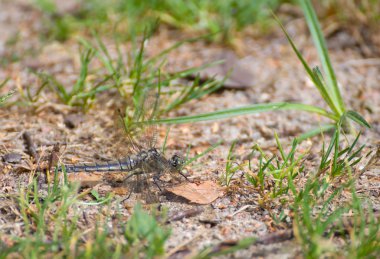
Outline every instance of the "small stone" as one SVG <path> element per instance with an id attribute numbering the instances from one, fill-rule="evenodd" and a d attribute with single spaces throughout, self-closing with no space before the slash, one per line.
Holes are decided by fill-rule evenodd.
<path id="1" fill-rule="evenodd" d="M 67 116 L 66 116 L 64 120 L 64 124 L 65 124 L 67 128 L 72 129 L 76 128 L 83 120 L 82 116 L 75 114 L 71 114 Z"/>
<path id="2" fill-rule="evenodd" d="M 21 154 L 17 153 L 8 153 L 3 156 L 3 161 L 6 163 L 10 163 L 15 164 L 21 162 L 22 156 Z"/>

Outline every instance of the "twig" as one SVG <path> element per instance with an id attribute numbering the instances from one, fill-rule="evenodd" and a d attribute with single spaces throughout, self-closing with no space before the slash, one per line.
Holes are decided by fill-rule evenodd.
<path id="1" fill-rule="evenodd" d="M 50 172 L 52 169 L 52 168 L 57 166 L 59 159 L 60 146 L 57 142 L 56 144 L 54 144 L 52 151 L 49 157 L 48 169 L 46 170 L 46 174 L 47 178 L 46 179 L 47 183 L 50 183 L 51 181 Z"/>
<path id="2" fill-rule="evenodd" d="M 363 167 L 363 168 L 356 173 L 355 176 L 357 178 L 361 176 L 363 174 L 372 166 L 377 164 L 380 160 L 380 144 L 378 145 L 377 145 L 375 153 Z"/>
<path id="3" fill-rule="evenodd" d="M 26 144 L 27 152 L 30 156 L 34 158 L 34 161 L 38 161 L 39 160 L 39 156 L 36 150 L 36 147 L 33 141 L 29 132 L 28 131 L 24 131 L 22 135 L 25 143 Z"/>
<path id="4" fill-rule="evenodd" d="M 240 213 L 250 208 L 254 208 L 257 206 L 251 205 L 246 205 L 242 207 L 227 217 L 231 218 Z"/>
<path id="5" fill-rule="evenodd" d="M 179 221 L 185 218 L 193 217 L 203 212 L 204 211 L 203 208 L 199 207 L 194 208 L 190 209 L 189 209 L 182 212 L 177 213 L 176 215 L 167 220 L 167 224 L 168 223 L 176 221 Z"/>
<path id="6" fill-rule="evenodd" d="M 294 235 L 292 228 L 291 230 L 286 230 L 273 233 L 269 234 L 258 239 L 257 240 L 255 243 L 256 244 L 262 244 L 266 245 L 276 243 L 282 242 L 293 239 Z"/>

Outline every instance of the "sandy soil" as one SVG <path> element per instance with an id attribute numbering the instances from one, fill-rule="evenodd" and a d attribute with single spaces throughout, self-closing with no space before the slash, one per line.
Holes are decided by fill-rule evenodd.
<path id="1" fill-rule="evenodd" d="M 15 163 L 0 162 L 0 194 L 16 193 L 20 184 L 25 187 L 31 180 L 32 160 L 26 151 L 22 134 L 26 131 L 30 133 L 41 157 L 49 155 L 54 143 L 66 143 L 61 147 L 60 160 L 67 163 L 97 161 L 101 157 L 111 158 L 126 153 L 123 137 L 114 133 L 115 112 L 125 101 L 114 91 L 100 94 L 87 114 L 78 109 L 60 104 L 52 93 L 43 93 L 37 103 L 31 106 L 17 105 L 0 108 L 0 156 L 10 153 L 21 153 L 23 158 Z M 258 103 L 287 101 L 304 103 L 324 107 L 323 101 L 319 96 L 283 35 L 278 29 L 262 38 L 245 36 L 240 38 L 235 52 L 223 46 L 198 42 L 185 44 L 168 55 L 168 71 L 199 65 L 225 57 L 231 57 L 230 62 L 240 67 L 234 79 L 241 79 L 240 87 L 226 87 L 199 100 L 192 100 L 166 116 L 171 117 L 197 114 Z M 223 139 L 223 144 L 188 167 L 186 172 L 190 178 L 199 181 L 211 180 L 219 183 L 224 172 L 228 151 L 234 140 L 238 140 L 235 150 L 237 163 L 242 163 L 249 154 L 253 145 L 257 142 L 265 152 L 277 152 L 276 144 L 273 136 L 276 131 L 285 147 L 289 148 L 294 137 L 325 122 L 324 118 L 302 112 L 290 111 L 279 111 L 244 116 L 218 121 L 171 126 L 167 149 L 168 154 L 184 154 L 189 145 L 191 157 Z M 243 170 L 235 175 L 230 191 L 209 205 L 197 205 L 172 195 L 160 195 L 161 205 L 169 208 L 169 218 L 181 212 L 197 209 L 195 214 L 170 223 L 172 234 L 167 245 L 167 253 L 179 257 L 184 254 L 197 251 L 205 246 L 252 236 L 265 237 L 271 233 L 291 229 L 291 218 L 281 225 L 275 225 L 268 212 L 258 203 L 259 195 L 242 180 Z M 31 89 L 35 92 L 39 81 L 29 72 L 29 68 L 40 69 L 52 73 L 70 88 L 78 74 L 79 65 L 78 43 L 74 41 L 42 43 L 38 35 L 41 25 L 40 13 L 23 2 L 3 1 L 0 5 L 0 57 L 5 60 L 17 56 L 17 61 L 3 64 L 0 68 L 0 81 L 10 76 L 10 80 L 1 93 L 13 88 Z M 371 57 L 363 56 L 363 47 L 349 31 L 341 30 L 327 38 L 331 57 L 347 107 L 360 113 L 373 126 L 371 130 L 365 130 L 359 144 L 366 144 L 363 155 L 378 148 L 380 132 L 380 56 L 374 51 Z M 235 253 L 236 257 L 260 256 L 268 258 L 293 258 L 301 252 L 293 238 L 283 242 L 257 245 Z M 369 196 L 375 211 L 380 211 L 380 189 L 379 164 L 360 175 L 357 183 L 358 191 Z M 307 60 L 314 65 L 318 65 L 318 60 L 302 19 L 295 19 L 286 26 Z M 147 44 L 147 56 L 154 55 L 187 35 L 163 27 Z M 300 151 L 311 148 L 313 156 L 309 157 L 303 174 L 297 180 L 301 187 L 308 173 L 313 173 L 319 160 L 319 152 L 322 142 L 320 138 L 314 138 L 300 144 Z M 22 228 L 8 226 L 21 220 L 3 207 L 5 214 L 0 221 L 2 235 L 22 236 Z M 123 202 L 122 214 L 127 218 L 138 196 L 133 194 L 131 198 Z M 102 181 L 94 187 L 103 195 L 114 191 L 109 181 Z M 90 224 L 96 221 L 97 207 L 83 206 Z M 283 209 L 275 200 L 270 208 L 275 215 Z M 165 136 L 166 126 L 161 126 L 159 132 L 161 145 Z M 114 206 L 127 195 L 115 194 Z M 372 49 L 380 50 L 379 40 L 374 38 Z M 68 118 L 74 121 L 74 128 L 69 128 L 65 122 Z M 115 48 L 112 40 L 104 39 L 110 49 Z M 15 44 L 9 44 L 10 39 L 16 39 Z M 364 165 L 369 159 L 362 161 L 359 167 Z M 47 185 L 41 181 L 41 190 Z M 18 93 L 11 101 L 19 98 Z M 348 192 L 344 197 L 350 199 Z M 255 157 L 252 163 L 258 163 Z"/>

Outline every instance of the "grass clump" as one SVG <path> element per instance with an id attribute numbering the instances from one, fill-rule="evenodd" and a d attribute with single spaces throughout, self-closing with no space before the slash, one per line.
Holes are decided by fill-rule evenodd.
<path id="1" fill-rule="evenodd" d="M 363 145 L 354 151 L 354 149 L 360 136 L 360 132 L 357 136 L 353 142 L 350 146 L 340 150 L 339 145 L 339 130 L 335 130 L 330 143 L 326 151 L 324 145 L 323 145 L 320 164 L 318 174 L 322 174 L 325 172 L 327 172 L 329 176 L 334 177 L 342 175 L 351 173 L 351 168 L 358 163 L 359 163 L 362 157 L 358 156 L 365 146 Z"/>
<path id="2" fill-rule="evenodd" d="M 38 77 L 40 84 L 36 91 L 32 93 L 29 87 L 25 89 L 19 88 L 20 97 L 17 103 L 24 105 L 36 106 L 40 105 L 41 96 L 46 90 L 55 95 L 58 100 L 65 105 L 79 107 L 85 112 L 89 110 L 96 101 L 96 98 L 99 94 L 116 90 L 126 103 L 132 103 L 134 108 L 138 107 L 142 100 L 144 93 L 157 88 L 164 89 L 158 93 L 167 95 L 169 101 L 165 102 L 165 106 L 161 105 L 158 114 L 167 113 L 194 99 L 200 98 L 220 88 L 223 83 L 212 79 L 202 82 L 197 76 L 188 88 L 183 85 L 183 79 L 219 62 L 214 63 L 182 70 L 174 73 L 164 72 L 164 67 L 166 63 L 166 55 L 173 50 L 185 43 L 195 41 L 200 39 L 199 37 L 179 42 L 161 52 L 155 56 L 149 58 L 145 56 L 145 46 L 151 34 L 147 30 L 138 48 L 135 48 L 123 55 L 119 41 L 115 39 L 116 43 L 116 57 L 112 57 L 107 47 L 97 34 L 93 34 L 94 38 L 94 43 L 84 39 L 79 39 L 82 46 L 82 51 L 80 55 L 80 71 L 77 78 L 72 87 L 68 87 L 57 79 L 54 75 L 41 71 L 32 72 Z M 94 67 L 95 62 L 98 66 Z M 174 98 L 170 97 L 175 94 Z M 133 108 L 128 106 L 127 109 Z"/>
<path id="3" fill-rule="evenodd" d="M 342 251 L 345 258 L 375 258 L 380 252 L 380 245 L 378 240 L 380 236 L 379 219 L 374 216 L 373 209 L 365 198 L 359 198 L 354 187 L 354 181 L 350 180 L 337 188 L 325 179 L 320 180 L 316 179 L 310 179 L 303 188 L 297 191 L 295 186 L 292 186 L 292 190 L 295 197 L 295 201 L 292 205 L 292 210 L 294 214 L 293 227 L 295 235 L 302 248 L 304 254 L 306 258 L 318 258 L 324 256 L 342 256 Z M 351 200 L 344 203 L 340 202 L 341 192 L 350 192 L 352 197 Z M 338 246 L 338 244 L 332 240 L 339 238 L 344 243 Z"/>
<path id="4" fill-rule="evenodd" d="M 201 82 L 197 76 L 191 85 L 185 87 L 180 80 L 186 78 L 191 75 L 199 73 L 202 70 L 219 62 L 209 64 L 199 67 L 195 67 L 178 71 L 173 73 L 165 72 L 166 55 L 175 49 L 188 42 L 193 42 L 203 38 L 203 36 L 178 42 L 168 48 L 163 50 L 155 56 L 147 58 L 144 54 L 146 45 L 151 33 L 151 29 L 145 31 L 143 38 L 138 49 L 129 53 L 127 57 L 123 57 L 119 44 L 116 44 L 118 56 L 113 59 L 105 45 L 96 34 L 96 45 L 82 39 L 81 43 L 88 48 L 92 50 L 101 62 L 107 73 L 113 80 L 114 84 L 108 87 L 117 89 L 122 97 L 131 98 L 135 108 L 139 106 L 145 93 L 151 91 L 155 91 L 160 95 L 162 94 L 171 95 L 175 94 L 175 97 L 166 102 L 166 106 L 161 105 L 159 113 L 166 113 L 194 99 L 198 99 L 206 95 L 219 89 L 223 83 L 212 79 Z M 107 88 L 101 89 L 106 90 Z"/>
<path id="5" fill-rule="evenodd" d="M 53 255 L 63 258 L 67 257 L 86 258 L 101 258 L 108 257 L 119 258 L 123 256 L 151 258 L 164 254 L 164 244 L 170 234 L 169 230 L 161 226 L 154 216 L 149 214 L 137 204 L 132 215 L 128 221 L 117 212 L 110 211 L 111 204 L 110 200 L 97 206 L 98 212 L 95 219 L 87 215 L 86 206 L 91 206 L 81 200 L 90 192 L 78 192 L 78 185 L 66 183 L 60 184 L 56 173 L 54 181 L 46 192 L 38 188 L 36 180 L 24 190 L 20 189 L 20 195 L 14 199 L 16 205 L 15 214 L 3 216 L 11 218 L 17 222 L 21 221 L 22 235 L 15 237 L 10 234 L 2 234 L 2 240 L 8 242 L 0 244 L 0 257 L 4 258 L 8 256 L 20 256 L 30 258 L 44 258 Z M 93 228 L 88 228 L 90 223 L 95 223 Z"/>
<path id="6" fill-rule="evenodd" d="M 263 200 L 260 203 L 264 205 L 268 199 L 273 199 L 288 194 L 289 188 L 288 181 L 293 181 L 299 174 L 303 173 L 304 168 L 303 163 L 305 156 L 309 153 L 306 151 L 297 157 L 296 154 L 298 143 L 297 138 L 293 142 L 290 151 L 286 154 L 278 138 L 277 134 L 275 134 L 278 149 L 280 153 L 280 156 L 274 155 L 269 158 L 260 147 L 259 145 L 255 145 L 252 152 L 258 151 L 260 155 L 257 173 L 253 174 L 253 169 L 251 163 L 249 163 L 249 172 L 246 176 L 247 180 L 258 190 Z"/>
<path id="7" fill-rule="evenodd" d="M 380 252 L 380 245 L 378 241 L 380 236 L 379 217 L 374 215 L 373 209 L 365 197 L 358 197 L 355 185 L 356 180 L 354 172 L 358 169 L 356 167 L 363 157 L 362 151 L 365 146 L 357 146 L 360 134 L 349 144 L 343 145 L 339 134 L 340 130 L 336 129 L 327 147 L 323 145 L 319 164 L 314 169 L 306 166 L 305 162 L 309 154 L 309 150 L 298 154 L 298 141 L 294 140 L 289 151 L 285 152 L 276 135 L 278 153 L 268 157 L 256 144 L 255 150 L 259 151 L 259 162 L 256 169 L 252 167 L 250 162 L 245 175 L 248 183 L 252 185 L 254 191 L 259 194 L 258 204 L 269 212 L 275 224 L 281 228 L 287 225 L 293 228 L 294 235 L 301 246 L 305 258 L 318 258 L 326 256 L 340 256 L 343 250 L 344 255 L 350 258 L 366 257 L 373 258 Z M 286 214 L 284 208 L 291 211 Z"/>
<path id="8" fill-rule="evenodd" d="M 340 206 L 336 206 L 336 199 L 339 199 L 339 194 L 348 186 L 342 186 L 328 193 L 328 189 L 334 189 L 333 186 L 326 182 L 326 178 L 321 181 L 316 179 L 312 180 L 310 178 L 303 188 L 297 191 L 295 186 L 292 187 L 293 193 L 295 197 L 295 201 L 291 206 L 294 213 L 293 226 L 294 233 L 303 250 L 304 255 L 308 258 L 315 258 L 337 252 L 337 247 L 330 240 L 335 234 L 342 233 L 343 229 L 340 226 L 344 213 L 348 212 L 349 207 L 344 205 Z"/>
<path id="9" fill-rule="evenodd" d="M 134 213 L 128 222 L 125 231 L 124 235 L 126 239 L 131 246 L 130 252 L 136 259 L 142 252 L 148 258 L 153 258 L 156 256 L 164 254 L 165 250 L 164 248 L 165 242 L 170 236 L 170 231 L 161 227 L 153 216 L 148 214 L 142 210 L 140 205 L 136 205 L 134 211 Z"/>
<path id="10" fill-rule="evenodd" d="M 231 145 L 228 153 L 226 161 L 225 172 L 222 176 L 221 182 L 227 187 L 229 187 L 232 181 L 234 176 L 238 171 L 243 169 L 245 165 L 246 164 L 237 164 L 235 160 L 236 160 L 236 156 L 233 154 L 233 150 L 237 142 L 235 139 Z"/>

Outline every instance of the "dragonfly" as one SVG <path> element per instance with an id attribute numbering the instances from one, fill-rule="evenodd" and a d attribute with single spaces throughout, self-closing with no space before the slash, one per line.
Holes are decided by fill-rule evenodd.
<path id="1" fill-rule="evenodd" d="M 152 93 L 152 91 L 145 91 L 141 96 L 140 101 L 131 120 L 127 120 L 125 116 L 121 116 L 126 135 L 126 143 L 128 155 L 119 159 L 112 161 L 90 163 L 74 164 L 65 164 L 64 167 L 67 173 L 88 172 L 126 172 L 127 176 L 123 181 L 130 191 L 128 197 L 134 192 L 142 193 L 143 197 L 147 203 L 157 202 L 159 199 L 152 189 L 152 183 L 162 192 L 160 185 L 160 177 L 168 173 L 173 178 L 178 181 L 180 175 L 186 179 L 188 178 L 181 172 L 181 168 L 185 161 L 176 154 L 168 159 L 156 148 L 157 140 L 157 124 L 153 123 L 156 119 L 159 103 L 159 93 Z"/>

